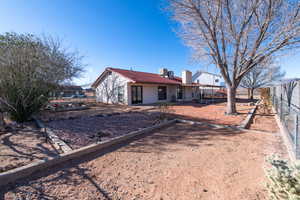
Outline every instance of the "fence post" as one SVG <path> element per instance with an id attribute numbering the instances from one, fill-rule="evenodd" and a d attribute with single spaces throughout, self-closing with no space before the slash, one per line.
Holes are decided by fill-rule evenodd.
<path id="1" fill-rule="evenodd" d="M 283 114 L 282 110 L 283 106 L 282 94 L 281 93 L 280 102 L 280 119 L 282 122 L 283 118 Z"/>
<path id="2" fill-rule="evenodd" d="M 298 115 L 296 112 L 295 119 L 295 136 L 294 140 L 295 138 L 294 145 L 295 143 L 295 147 L 296 157 L 298 153 L 298 132 L 299 130 L 298 125 L 299 127 L 298 119 Z"/>

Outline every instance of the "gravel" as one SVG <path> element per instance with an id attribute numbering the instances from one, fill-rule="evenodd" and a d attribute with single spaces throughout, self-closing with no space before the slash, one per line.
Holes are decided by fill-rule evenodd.
<path id="1" fill-rule="evenodd" d="M 46 123 L 47 127 L 51 128 L 57 135 L 59 137 L 74 149 L 94 143 L 98 141 L 102 141 L 119 136 L 127 134 L 133 131 L 139 130 L 154 125 L 159 122 L 157 121 L 158 115 L 157 113 L 146 113 L 135 112 L 131 113 L 127 113 L 115 115 L 107 116 L 94 116 L 71 119 L 53 121 Z"/>

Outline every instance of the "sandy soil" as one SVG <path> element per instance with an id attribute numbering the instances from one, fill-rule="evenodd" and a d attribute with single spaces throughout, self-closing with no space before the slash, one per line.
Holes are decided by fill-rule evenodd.
<path id="1" fill-rule="evenodd" d="M 237 109 L 238 115 L 227 115 L 225 114 L 226 108 L 226 103 L 222 103 L 207 105 L 194 104 L 190 103 L 190 104 L 171 106 L 171 108 L 174 114 L 178 117 L 187 119 L 200 121 L 215 124 L 236 125 L 240 125 L 241 122 L 246 118 L 247 114 L 254 106 L 250 106 L 246 103 L 237 103 Z"/>
<path id="2" fill-rule="evenodd" d="M 38 130 L 31 126 L 27 126 L 23 128 L 13 128 L 15 129 L 10 131 L 4 132 L 0 132 L 0 172 L 6 171 L 14 168 L 23 166 L 32 162 L 43 159 L 47 157 L 51 157 L 57 155 L 55 151 L 50 144 L 45 143 L 45 139 Z"/>
<path id="3" fill-rule="evenodd" d="M 259 106 L 255 113 L 251 124 L 250 125 L 249 129 L 254 130 L 266 131 L 276 133 L 280 131 L 276 121 L 275 119 L 275 115 L 271 110 L 271 113 L 264 113 L 263 108 L 260 106 Z"/>
<path id="4" fill-rule="evenodd" d="M 226 129 L 218 129 L 201 126 L 178 124 L 177 125 L 158 131 L 139 140 L 134 141 L 109 153 L 103 155 L 99 154 L 91 155 L 78 163 L 68 163 L 55 169 L 35 175 L 35 179 L 25 180 L 10 188 L 5 188 L 2 193 L 4 199 L 12 199 L 16 197 L 28 197 L 32 199 L 114 199 L 130 200 L 137 199 L 172 200 L 176 199 L 181 200 L 250 200 L 267 199 L 267 193 L 264 184 L 266 180 L 264 175 L 265 157 L 273 153 L 278 153 L 285 157 L 285 149 L 279 136 L 271 133 L 259 134 L 250 131 L 244 132 L 236 132 Z"/>
<path id="5" fill-rule="evenodd" d="M 110 138 L 123 135 L 144 128 L 155 125 L 158 121 L 158 113 L 145 113 L 133 112 L 131 113 L 124 113 L 119 115 L 115 115 L 103 117 L 85 117 L 67 120 L 58 120 L 47 123 L 45 125 L 55 132 L 58 137 L 59 137 L 74 149 L 88 145 L 96 142 L 100 140 L 104 141 Z"/>

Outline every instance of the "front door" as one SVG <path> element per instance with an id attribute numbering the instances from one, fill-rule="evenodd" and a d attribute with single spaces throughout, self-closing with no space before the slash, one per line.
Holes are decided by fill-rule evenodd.
<path id="1" fill-rule="evenodd" d="M 143 102 L 143 87 L 141 86 L 131 86 L 131 89 L 132 93 L 131 91 L 132 97 L 132 104 L 142 104 Z"/>

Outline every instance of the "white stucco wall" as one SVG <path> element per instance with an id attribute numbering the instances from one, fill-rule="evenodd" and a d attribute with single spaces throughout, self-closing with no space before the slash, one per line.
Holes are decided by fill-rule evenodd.
<path id="1" fill-rule="evenodd" d="M 196 77 L 193 77 L 193 82 L 202 84 L 209 85 L 224 86 L 224 82 L 223 78 L 216 75 L 205 73 L 199 73 L 201 74 Z M 217 83 L 216 79 L 220 80 Z"/>
<path id="2" fill-rule="evenodd" d="M 193 99 L 192 95 L 193 89 L 192 91 L 192 87 L 185 87 L 184 90 L 184 99 L 182 100 L 187 101 L 191 101 Z"/>
<path id="3" fill-rule="evenodd" d="M 129 82 L 128 87 L 128 105 L 132 105 L 131 92 L 131 87 L 132 85 L 141 86 L 143 87 L 143 104 L 149 104 L 161 102 L 168 102 L 172 100 L 172 95 L 175 95 L 176 97 L 176 85 L 172 85 L 156 84 L 130 84 Z M 158 87 L 161 86 L 166 86 L 167 88 L 167 99 L 165 100 L 158 100 Z"/>
<path id="4" fill-rule="evenodd" d="M 127 90 L 129 80 L 124 77 L 119 75 L 118 73 L 112 72 L 111 71 L 111 75 L 106 74 L 103 79 L 100 83 L 96 89 L 96 101 L 98 102 L 109 103 L 121 103 L 119 102 L 118 101 L 118 94 L 116 88 L 119 86 L 124 86 L 124 104 L 128 104 L 128 94 Z M 112 82 L 113 79 L 115 83 L 115 84 L 114 88 Z M 109 102 L 107 102 L 107 98 L 109 95 L 108 101 Z"/>

